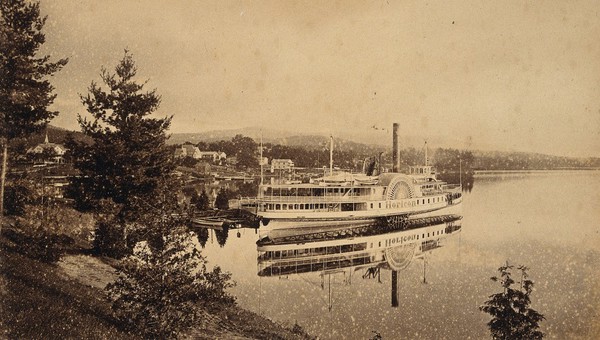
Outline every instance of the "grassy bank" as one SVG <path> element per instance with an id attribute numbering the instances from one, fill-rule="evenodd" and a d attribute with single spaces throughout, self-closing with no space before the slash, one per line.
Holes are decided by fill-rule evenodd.
<path id="1" fill-rule="evenodd" d="M 0 299 L 2 303 L 0 310 L 0 338 L 39 339 L 77 338 L 94 339 L 131 339 L 137 337 L 120 329 L 116 321 L 112 318 L 105 291 L 102 289 L 111 273 L 102 273 L 113 269 L 99 259 L 86 255 L 69 255 L 56 265 L 35 260 L 20 253 L 12 242 L 4 237 L 0 237 Z M 184 337 L 212 339 L 217 338 L 302 339 L 307 337 L 301 331 L 289 329 L 234 305 L 211 314 L 205 313 L 204 317 L 192 331 Z"/>

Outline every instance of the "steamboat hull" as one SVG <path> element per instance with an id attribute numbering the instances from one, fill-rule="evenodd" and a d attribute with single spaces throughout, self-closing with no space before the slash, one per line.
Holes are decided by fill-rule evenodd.
<path id="1" fill-rule="evenodd" d="M 377 224 L 384 220 L 397 217 L 410 220 L 415 219 L 451 215 L 462 215 L 461 203 L 460 199 L 452 204 L 441 207 L 428 210 L 418 211 L 407 211 L 403 210 L 391 211 L 366 211 L 362 212 L 358 211 L 345 214 L 339 213 L 334 216 L 327 216 L 324 214 L 313 214 L 313 216 L 303 216 L 277 217 L 273 218 L 263 217 L 260 223 L 260 229 L 268 232 L 273 230 L 298 229 L 326 229 L 365 226 Z"/>

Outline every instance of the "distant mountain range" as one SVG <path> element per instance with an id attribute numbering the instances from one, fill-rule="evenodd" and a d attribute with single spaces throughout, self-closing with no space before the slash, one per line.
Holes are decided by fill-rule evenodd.
<path id="1" fill-rule="evenodd" d="M 213 142 L 221 140 L 229 140 L 238 134 L 250 137 L 259 142 L 262 134 L 264 143 L 268 143 L 301 147 L 312 149 L 328 149 L 330 139 L 328 135 L 322 134 L 307 134 L 271 129 L 262 129 L 258 127 L 251 127 L 241 129 L 219 130 L 195 133 L 173 133 L 168 141 L 169 144 L 181 144 L 186 142 L 197 143 L 201 141 L 206 142 Z M 392 140 L 391 131 L 374 131 L 352 132 L 333 136 L 335 149 L 343 151 L 355 151 L 359 152 L 367 150 L 370 152 L 387 151 L 391 150 Z M 491 146 L 470 144 L 470 141 L 462 141 L 445 137 L 434 137 L 427 140 L 430 150 L 438 148 L 450 148 L 473 151 L 476 157 L 502 158 L 527 157 L 538 158 L 544 154 L 506 150 L 500 150 Z M 47 129 L 28 138 L 26 143 L 28 147 L 42 143 L 47 132 L 50 143 L 64 143 L 66 136 L 70 134 L 77 140 L 91 140 L 80 131 L 72 131 L 49 125 Z M 413 147 L 419 149 L 423 147 L 424 141 L 423 137 L 400 135 L 400 148 Z M 554 159 L 565 158 L 585 160 L 583 159 L 592 159 L 596 165 L 600 160 L 596 157 L 570 157 L 545 155 Z"/>
<path id="2" fill-rule="evenodd" d="M 248 127 L 239 129 L 216 130 L 196 133 L 174 133 L 169 140 L 169 144 L 181 144 L 186 142 L 197 143 L 201 141 L 208 142 L 213 142 L 221 140 L 228 140 L 239 134 L 253 138 L 256 142 L 260 141 L 262 135 L 263 142 L 291 146 L 300 146 L 310 148 L 326 147 L 329 142 L 329 135 L 323 134 L 305 133 L 271 129 L 263 129 L 259 127 Z M 333 135 L 336 147 L 352 148 L 355 144 L 363 144 L 378 149 L 390 149 L 392 144 L 392 135 L 391 130 L 381 130 L 370 129 L 365 131 L 355 132 L 342 132 Z M 471 142 L 467 140 L 463 141 L 443 136 L 434 136 L 427 139 L 430 147 L 435 148 L 439 147 L 463 149 L 474 149 L 495 150 L 491 147 L 483 145 L 470 145 Z M 409 147 L 422 148 L 426 139 L 419 136 L 400 135 L 399 142 L 401 148 Z"/>

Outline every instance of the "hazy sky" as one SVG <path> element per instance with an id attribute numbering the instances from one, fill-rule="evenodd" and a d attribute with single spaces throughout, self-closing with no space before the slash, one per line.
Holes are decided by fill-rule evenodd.
<path id="1" fill-rule="evenodd" d="M 324 133 L 346 130 L 365 131 L 373 126 L 388 127 L 394 122 L 401 123 L 401 133 L 426 137 L 443 135 L 499 148 L 577 156 L 600 155 L 600 3 L 596 1 L 467 1 L 463 2 L 387 1 L 319 1 L 303 2 L 281 1 L 88 1 L 42 0 L 42 12 L 48 15 L 46 50 L 56 57 L 69 57 L 71 62 L 53 79 L 58 97 L 53 107 L 61 112 L 52 124 L 77 130 L 76 114 L 85 112 L 77 94 L 84 93 L 92 80 L 98 81 L 101 66 L 113 69 L 127 47 L 138 64 L 138 75 L 162 95 L 161 115 L 174 115 L 171 132 L 192 132 L 253 126 Z"/>

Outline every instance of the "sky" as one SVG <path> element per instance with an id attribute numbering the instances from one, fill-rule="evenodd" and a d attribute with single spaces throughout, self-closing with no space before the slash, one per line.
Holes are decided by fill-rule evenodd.
<path id="1" fill-rule="evenodd" d="M 597 1 L 456 1 L 207 1 L 41 0 L 42 13 L 48 16 L 45 31 L 47 40 L 43 51 L 55 58 L 69 57 L 69 64 L 52 78 L 58 96 L 52 108 L 61 112 L 51 124 L 68 129 L 78 129 L 77 114 L 86 114 L 78 94 L 85 94 L 92 81 L 100 82 L 100 68 L 114 69 L 126 48 L 134 55 L 140 81 L 148 80 L 147 89 L 156 89 L 163 99 L 157 115 L 174 115 L 170 133 L 231 129 L 254 126 L 305 133 L 339 134 L 343 131 L 359 133 L 400 123 L 400 134 L 425 137 L 444 136 L 464 141 L 464 148 L 483 146 L 503 150 L 529 151 L 568 156 L 600 156 L 600 6 Z"/>

